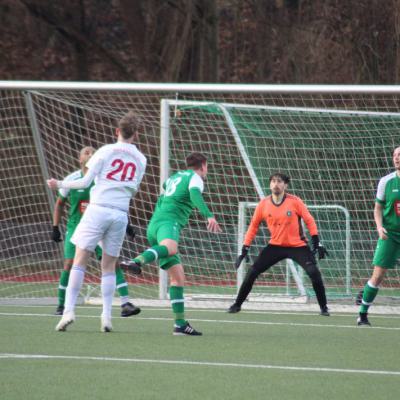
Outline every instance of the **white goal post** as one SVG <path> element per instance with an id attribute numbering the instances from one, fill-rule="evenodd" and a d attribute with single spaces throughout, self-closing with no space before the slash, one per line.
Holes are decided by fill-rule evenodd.
<path id="1" fill-rule="evenodd" d="M 51 176 L 61 179 L 78 168 L 77 153 L 85 144 L 97 148 L 112 141 L 115 121 L 131 108 L 144 119 L 146 130 L 138 145 L 149 161 L 143 184 L 131 207 L 131 218 L 138 231 L 135 241 L 124 241 L 122 257 L 133 257 L 146 248 L 146 227 L 162 184 L 170 173 L 183 168 L 186 154 L 198 150 L 208 156 L 209 168 L 204 197 L 225 231 L 214 237 L 206 231 L 204 222 L 195 211 L 188 227 L 182 233 L 180 248 L 187 278 L 186 294 L 191 299 L 207 299 L 207 306 L 222 305 L 216 300 L 233 299 L 237 291 L 238 277 L 233 265 L 240 245 L 239 205 L 255 203 L 266 194 L 268 175 L 277 171 L 287 172 L 292 178 L 291 191 L 302 198 L 316 217 L 330 256 L 320 264 L 330 301 L 350 305 L 371 273 L 371 264 L 376 238 L 372 210 L 378 179 L 392 170 L 391 151 L 397 145 L 400 128 L 400 86 L 306 85 L 154 84 L 0 81 L 0 144 L 1 180 L 0 201 L 2 205 L 0 224 L 0 302 L 54 302 L 63 258 L 63 247 L 50 241 L 51 215 L 55 197 L 46 187 L 45 179 Z M 281 297 L 291 297 L 296 293 L 310 295 L 306 279 L 290 264 L 271 269 L 260 282 L 254 293 L 256 299 L 266 288 L 273 293 L 285 288 Z M 127 274 L 131 295 L 140 302 L 167 299 L 168 278 L 154 265 L 150 265 L 139 278 Z M 400 307 L 400 271 L 396 269 L 388 273 L 373 310 L 396 312 Z M 97 261 L 92 260 L 88 270 L 83 296 L 97 292 L 99 278 Z M 261 240 L 253 246 L 260 248 Z"/>

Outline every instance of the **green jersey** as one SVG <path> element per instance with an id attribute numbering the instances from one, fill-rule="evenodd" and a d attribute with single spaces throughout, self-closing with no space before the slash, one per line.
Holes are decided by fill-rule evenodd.
<path id="1" fill-rule="evenodd" d="M 163 184 L 164 192 L 159 198 L 151 221 L 160 220 L 164 220 L 173 221 L 177 223 L 182 227 L 186 225 L 193 209 L 197 208 L 202 216 L 206 218 L 214 217 L 204 202 L 202 195 L 204 188 L 204 183 L 202 178 L 192 170 L 186 170 L 175 173 Z"/>
<path id="2" fill-rule="evenodd" d="M 376 202 L 383 206 L 383 226 L 391 237 L 396 241 L 400 241 L 400 179 L 394 171 L 393 173 L 387 175 L 380 180 L 378 186 L 376 198 Z"/>
<path id="3" fill-rule="evenodd" d="M 64 200 L 68 199 L 70 207 L 68 212 L 67 225 L 69 229 L 78 225 L 85 210 L 89 203 L 90 195 L 90 190 L 93 185 L 85 189 L 60 189 L 58 194 L 60 198 Z M 83 174 L 81 170 L 78 170 L 67 176 L 64 180 L 70 181 L 79 179 L 83 177 Z"/>

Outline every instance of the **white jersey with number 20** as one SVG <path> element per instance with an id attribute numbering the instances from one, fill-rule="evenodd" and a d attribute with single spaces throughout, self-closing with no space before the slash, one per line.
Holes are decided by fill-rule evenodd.
<path id="1" fill-rule="evenodd" d="M 129 204 L 130 200 L 137 192 L 145 171 L 147 160 L 145 156 L 132 144 L 117 142 L 117 143 L 106 145 L 100 148 L 90 159 L 86 165 L 89 170 L 88 175 L 95 175 L 95 184 L 92 188 L 90 194 L 90 203 L 104 206 L 113 207 L 125 211 L 129 211 Z"/>

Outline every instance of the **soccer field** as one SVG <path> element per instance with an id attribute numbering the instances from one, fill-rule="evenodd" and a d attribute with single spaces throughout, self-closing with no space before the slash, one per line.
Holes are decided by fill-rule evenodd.
<path id="1" fill-rule="evenodd" d="M 105 334 L 100 332 L 100 307 L 77 307 L 77 321 L 65 332 L 55 332 L 54 328 L 59 318 L 52 315 L 54 307 L 44 306 L 38 307 L 0 306 L 1 345 L 0 354 L 0 398 L 9 400 L 16 399 L 150 399 L 297 399 L 396 399 L 400 397 L 400 353 L 398 342 L 400 331 L 400 317 L 371 315 L 372 328 L 355 326 L 355 315 L 337 314 L 328 318 L 309 313 L 242 312 L 234 315 L 214 310 L 187 310 L 188 318 L 195 328 L 203 332 L 203 337 L 172 337 L 172 321 L 169 308 L 144 308 L 139 316 L 124 319 L 117 316 L 120 309 L 114 308 L 113 333 Z"/>

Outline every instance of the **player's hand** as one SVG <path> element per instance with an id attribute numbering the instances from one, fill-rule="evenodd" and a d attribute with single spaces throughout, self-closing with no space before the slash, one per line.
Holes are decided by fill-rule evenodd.
<path id="1" fill-rule="evenodd" d="M 326 249 L 323 245 L 320 244 L 319 237 L 318 235 L 313 235 L 311 239 L 312 239 L 312 252 L 314 256 L 315 257 L 318 253 L 318 259 L 322 259 L 329 255 Z"/>
<path id="2" fill-rule="evenodd" d="M 207 230 L 212 233 L 221 233 L 222 231 L 222 230 L 218 223 L 215 219 L 216 218 L 210 217 L 212 218 L 208 218 Z"/>
<path id="3" fill-rule="evenodd" d="M 61 233 L 58 226 L 53 226 L 53 229 L 51 235 L 51 239 L 55 242 L 57 243 L 62 241 L 61 234 Z"/>
<path id="4" fill-rule="evenodd" d="M 237 270 L 240 266 L 243 260 L 244 259 L 246 258 L 247 263 L 249 260 L 248 251 L 249 253 L 250 246 L 245 246 L 245 244 L 242 248 L 241 253 L 237 258 L 235 263 L 235 267 Z"/>
<path id="5" fill-rule="evenodd" d="M 322 259 L 328 256 L 328 252 L 324 246 L 320 244 L 318 246 L 313 248 L 313 254 L 315 257 L 318 253 L 318 259 Z"/>
<path id="6" fill-rule="evenodd" d="M 133 240 L 136 234 L 136 230 L 135 230 L 134 226 L 133 226 L 129 224 L 128 224 L 126 228 L 126 235 L 132 240 Z"/>
<path id="7" fill-rule="evenodd" d="M 386 229 L 384 227 L 380 227 L 376 230 L 378 230 L 379 238 L 383 240 L 387 240 L 388 238 Z"/>
<path id="8" fill-rule="evenodd" d="M 56 179 L 52 178 L 46 181 L 48 186 L 50 189 L 55 190 L 58 188 L 58 181 Z"/>

